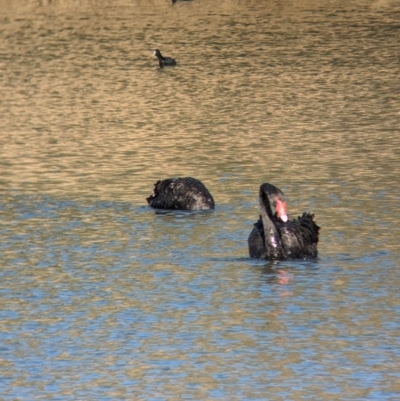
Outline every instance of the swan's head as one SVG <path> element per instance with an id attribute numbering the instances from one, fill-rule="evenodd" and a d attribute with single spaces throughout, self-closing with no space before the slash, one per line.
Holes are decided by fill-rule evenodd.
<path id="1" fill-rule="evenodd" d="M 268 183 L 263 183 L 260 188 L 260 201 L 266 208 L 268 214 L 272 217 L 271 204 L 275 208 L 277 215 L 283 222 L 287 222 L 289 220 L 287 212 L 286 200 L 283 192 L 279 189 L 273 185 Z"/>

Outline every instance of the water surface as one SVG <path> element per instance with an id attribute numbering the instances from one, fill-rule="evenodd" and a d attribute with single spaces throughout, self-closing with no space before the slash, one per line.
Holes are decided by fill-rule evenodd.
<path id="1" fill-rule="evenodd" d="M 3 399 L 100 400 L 218 400 L 397 400 L 400 395 L 400 298 L 398 206 L 399 202 L 400 48 L 398 44 L 400 8 L 397 1 L 221 1 L 197 0 L 172 3 L 168 1 L 60 2 L 1 2 L 0 25 L 0 199 L 0 345 L 0 389 Z M 314 212 L 321 229 L 318 260 L 271 263 L 248 258 L 247 238 L 258 215 L 257 195 L 260 184 L 267 181 L 280 187 L 288 198 L 292 218 L 305 211 Z M 193 176 L 205 182 L 218 204 L 213 212 L 159 214 L 148 208 L 145 201 L 156 180 L 176 176 Z M 178 60 L 178 67 L 160 70 L 151 54 L 155 47 Z"/>

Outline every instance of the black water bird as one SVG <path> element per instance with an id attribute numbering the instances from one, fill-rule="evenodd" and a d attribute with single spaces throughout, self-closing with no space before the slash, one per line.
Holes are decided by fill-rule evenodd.
<path id="1" fill-rule="evenodd" d="M 261 214 L 249 236 L 248 241 L 249 253 L 251 257 L 270 260 L 289 259 L 303 259 L 316 258 L 318 254 L 317 249 L 319 230 L 320 229 L 314 221 L 314 214 L 304 213 L 296 219 L 289 220 L 287 213 L 285 196 L 281 190 L 269 183 L 265 183 L 260 186 L 259 195 L 259 201 Z M 273 215 L 272 208 L 273 206 L 276 212 Z"/>
<path id="2" fill-rule="evenodd" d="M 155 183 L 153 193 L 146 200 L 149 206 L 157 209 L 178 210 L 207 210 L 215 208 L 215 203 L 213 197 L 203 183 L 197 179 L 190 177 L 185 177 L 183 178 L 171 178 L 163 180 L 160 180 Z"/>
<path id="3" fill-rule="evenodd" d="M 163 57 L 159 49 L 155 49 L 152 55 L 158 58 L 160 68 L 162 68 L 165 66 L 174 66 L 177 64 L 175 60 L 176 59 L 174 59 L 170 57 Z"/>

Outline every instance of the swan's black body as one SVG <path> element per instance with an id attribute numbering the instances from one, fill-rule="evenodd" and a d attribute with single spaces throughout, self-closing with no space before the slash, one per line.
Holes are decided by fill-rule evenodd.
<path id="1" fill-rule="evenodd" d="M 203 210 L 214 209 L 215 207 L 214 199 L 202 182 L 194 178 L 188 177 L 183 178 L 172 178 L 161 181 L 157 181 L 154 186 L 153 194 L 146 199 L 150 207 L 159 209 L 180 210 Z"/>
<path id="2" fill-rule="evenodd" d="M 153 53 L 153 55 L 157 57 L 158 59 L 160 68 L 162 68 L 165 66 L 174 66 L 177 64 L 175 60 L 176 59 L 174 59 L 170 57 L 163 57 L 159 49 L 155 49 Z"/>
<path id="3" fill-rule="evenodd" d="M 301 259 L 316 258 L 318 253 L 317 249 L 319 228 L 314 221 L 314 214 L 305 213 L 294 220 L 287 220 L 286 209 L 285 211 L 286 204 L 283 192 L 271 184 L 265 183 L 260 186 L 259 198 L 261 214 L 260 220 L 255 223 L 252 231 L 248 239 L 249 253 L 251 257 L 271 260 L 282 259 Z M 273 215 L 271 205 L 277 208 L 277 213 Z"/>

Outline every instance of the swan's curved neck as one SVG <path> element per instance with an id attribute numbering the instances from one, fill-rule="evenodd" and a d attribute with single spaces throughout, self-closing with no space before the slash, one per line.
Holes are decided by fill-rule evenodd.
<path id="1" fill-rule="evenodd" d="M 261 219 L 263 224 L 264 232 L 265 249 L 266 253 L 272 253 L 278 257 L 282 252 L 282 246 L 280 237 L 276 226 L 272 220 L 272 212 L 270 204 L 269 199 L 264 196 L 260 196 L 260 203 Z"/>

